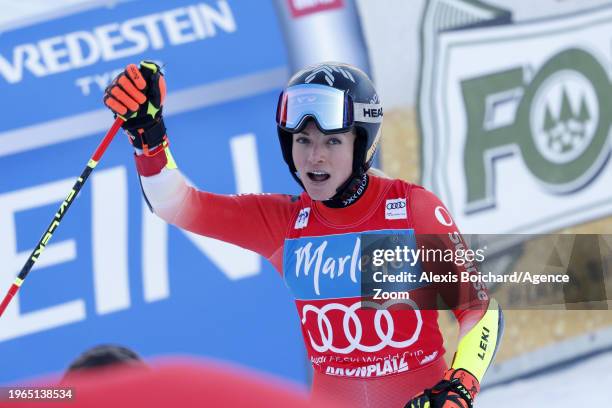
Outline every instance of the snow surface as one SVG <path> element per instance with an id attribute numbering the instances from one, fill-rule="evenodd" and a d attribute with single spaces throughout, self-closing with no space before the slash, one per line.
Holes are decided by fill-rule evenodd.
<path id="1" fill-rule="evenodd" d="M 612 351 L 602 354 L 596 355 L 567 367 L 545 373 L 488 389 L 484 388 L 476 399 L 475 408 L 528 408 L 535 407 L 540 408 L 549 407 L 560 408 L 599 407 L 612 406 L 611 397 L 608 393 L 612 387 Z"/>

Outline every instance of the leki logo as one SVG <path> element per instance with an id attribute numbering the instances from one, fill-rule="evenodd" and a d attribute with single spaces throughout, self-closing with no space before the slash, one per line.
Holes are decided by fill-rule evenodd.
<path id="1" fill-rule="evenodd" d="M 518 67 L 462 81 L 461 87 L 467 115 L 466 145 L 464 159 L 467 207 L 468 211 L 477 211 L 495 205 L 494 173 L 497 159 L 512 155 L 519 154 L 528 169 L 544 188 L 553 193 L 568 193 L 582 188 L 589 184 L 604 166 L 610 153 L 609 133 L 612 118 L 600 110 L 612 106 L 612 88 L 604 66 L 590 53 L 583 49 L 571 48 L 560 52 L 548 59 L 526 84 L 525 79 L 528 75 L 528 67 Z M 490 112 L 514 104 L 514 115 L 508 115 L 511 119 L 501 120 Z"/>
<path id="2" fill-rule="evenodd" d="M 337 9 L 343 7 L 343 0 L 288 0 L 290 12 L 294 18 L 302 17 L 308 15 L 318 12 L 329 10 Z"/>
<path id="3" fill-rule="evenodd" d="M 335 79 L 335 73 L 338 73 L 352 82 L 355 83 L 355 80 L 352 74 L 348 71 L 340 67 L 336 67 L 327 65 L 317 65 L 310 73 L 305 79 L 305 82 L 308 83 L 312 82 L 319 74 L 324 74 L 325 79 L 329 86 L 333 86 Z"/>

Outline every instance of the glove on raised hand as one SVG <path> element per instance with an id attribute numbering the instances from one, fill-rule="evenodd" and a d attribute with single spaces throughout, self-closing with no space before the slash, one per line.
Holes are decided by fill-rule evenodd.
<path id="1" fill-rule="evenodd" d="M 124 71 L 117 76 L 105 90 L 104 99 L 105 105 L 125 121 L 122 126 L 127 132 L 134 147 L 143 150 L 145 155 L 150 155 L 150 152 L 160 145 L 167 146 L 166 130 L 163 119 L 162 108 L 166 93 L 166 85 L 163 73 L 159 65 L 150 61 L 142 61 L 138 67 L 134 64 L 128 65 Z"/>

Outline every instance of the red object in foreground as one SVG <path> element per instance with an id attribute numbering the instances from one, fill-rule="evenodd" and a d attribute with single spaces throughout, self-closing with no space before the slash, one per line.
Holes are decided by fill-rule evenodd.
<path id="1" fill-rule="evenodd" d="M 73 388 L 73 396 L 71 400 L 37 402 L 33 400 L 17 402 L 0 401 L 0 408 L 18 406 L 48 406 L 74 408 L 141 407 L 154 408 L 179 407 L 183 408 L 200 407 L 299 408 L 314 407 L 309 400 L 308 392 L 289 382 L 273 378 L 268 375 L 215 362 L 197 362 L 184 360 L 176 361 L 153 366 L 149 369 L 125 367 L 109 368 L 75 377 L 56 387 L 61 388 L 69 387 Z M 329 408 L 340 406 L 317 401 L 316 407 Z"/>
<path id="2" fill-rule="evenodd" d="M 7 307 L 11 300 L 18 291 L 19 290 L 19 286 L 15 283 L 13 283 L 9 289 L 2 302 L 0 305 L 0 318 Z"/>
<path id="3" fill-rule="evenodd" d="M 116 134 L 124 121 L 121 117 L 117 117 L 112 125 L 92 156 L 91 159 L 97 162 L 99 161 Z"/>
<path id="4" fill-rule="evenodd" d="M 22 269 L 0 304 L 0 318 L 13 297 L 15 296 L 29 272 L 48 243 L 73 201 L 104 153 L 124 121 L 118 116 L 109 130 L 94 152 L 83 171 L 68 194 L 67 198 L 62 202 L 58 211 L 54 216 L 50 224 L 45 231 L 35 248 L 30 255 Z"/>

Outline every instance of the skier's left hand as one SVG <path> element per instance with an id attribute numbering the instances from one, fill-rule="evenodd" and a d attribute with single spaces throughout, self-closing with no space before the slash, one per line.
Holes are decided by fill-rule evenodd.
<path id="1" fill-rule="evenodd" d="M 474 400 L 480 389 L 478 380 L 471 374 L 467 371 L 462 369 L 450 369 L 445 372 L 444 379 L 430 389 L 427 389 L 422 393 L 416 396 L 407 403 L 404 408 L 472 408 Z"/>

